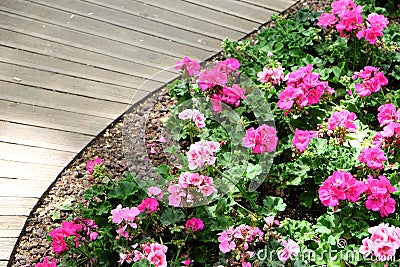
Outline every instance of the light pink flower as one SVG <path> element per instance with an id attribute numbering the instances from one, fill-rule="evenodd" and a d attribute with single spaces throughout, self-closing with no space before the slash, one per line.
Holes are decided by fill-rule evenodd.
<path id="1" fill-rule="evenodd" d="M 381 148 L 377 147 L 374 147 L 370 148 L 364 148 L 359 156 L 359 160 L 361 163 L 365 163 L 371 169 L 383 169 L 383 162 L 387 160 L 385 156 L 384 152 Z"/>
<path id="2" fill-rule="evenodd" d="M 284 68 L 278 67 L 280 68 L 270 68 L 264 67 L 263 70 L 264 71 L 258 72 L 257 76 L 259 81 L 265 83 L 270 83 L 273 85 L 280 85 L 281 81 L 285 80 L 284 79 Z"/>
<path id="3" fill-rule="evenodd" d="M 356 118 L 356 114 L 352 112 L 350 112 L 346 110 L 343 110 L 339 112 L 334 112 L 328 120 L 328 130 L 335 130 L 335 128 L 342 127 L 352 132 L 354 132 L 357 128 L 355 124 L 354 125 L 354 121 Z"/>
<path id="4" fill-rule="evenodd" d="M 285 263 L 292 255 L 297 256 L 300 251 L 300 247 L 299 246 L 296 242 L 290 239 L 288 241 L 284 240 L 282 240 L 282 243 L 284 247 L 282 250 L 278 251 L 278 256 L 279 260 Z"/>
<path id="5" fill-rule="evenodd" d="M 200 73 L 200 69 L 201 67 L 199 62 L 191 59 L 187 57 L 184 57 L 183 61 L 178 61 L 176 66 L 175 67 L 176 70 L 181 69 L 183 69 L 189 76 L 193 76 L 198 74 Z"/>
<path id="6" fill-rule="evenodd" d="M 326 29 L 331 26 L 337 23 L 338 20 L 334 14 L 328 13 L 322 13 L 320 19 L 319 17 L 317 25 L 325 29 Z"/>
<path id="7" fill-rule="evenodd" d="M 215 86 L 222 86 L 226 84 L 227 82 L 227 74 L 221 71 L 215 70 L 203 70 L 205 71 L 201 72 L 199 77 L 198 84 L 200 88 L 204 91 Z"/>

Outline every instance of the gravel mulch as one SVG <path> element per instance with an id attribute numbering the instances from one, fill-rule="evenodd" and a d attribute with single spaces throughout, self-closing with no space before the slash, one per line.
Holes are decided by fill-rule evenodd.
<path id="1" fill-rule="evenodd" d="M 84 203 L 84 191 L 92 186 L 94 182 L 90 180 L 86 168 L 86 162 L 97 157 L 102 158 L 111 176 L 118 181 L 128 170 L 123 151 L 123 140 L 122 135 L 124 124 L 123 116 L 112 124 L 80 153 L 61 174 L 40 200 L 38 205 L 32 212 L 22 233 L 15 252 L 10 261 L 9 266 L 33 266 L 47 256 L 54 259 L 56 255 L 51 250 L 51 243 L 45 240 L 48 231 L 57 227 L 59 223 L 70 215 L 70 206 L 77 203 Z M 145 118 L 147 118 L 146 134 L 149 141 L 159 139 L 159 133 L 153 128 L 160 124 L 159 119 L 165 117 L 168 112 L 168 107 L 172 104 L 169 100 L 167 92 L 165 88 L 157 92 L 135 107 L 130 114 L 130 121 L 129 130 L 133 133 L 142 133 Z M 323 10 L 331 4 L 332 0 L 303 0 L 283 13 L 283 15 L 293 14 L 301 8 L 309 8 L 313 10 Z M 139 157 L 143 155 L 143 151 L 137 150 L 132 147 L 128 156 L 131 160 L 135 155 Z M 147 170 L 143 166 L 139 165 L 137 171 L 144 176 Z M 143 142 L 143 135 L 136 134 L 138 143 Z M 262 27 L 272 26 L 267 24 Z"/>

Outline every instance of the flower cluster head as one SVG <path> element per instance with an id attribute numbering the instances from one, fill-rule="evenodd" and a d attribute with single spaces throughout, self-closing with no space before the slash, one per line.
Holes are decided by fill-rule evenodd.
<path id="1" fill-rule="evenodd" d="M 373 145 L 380 147 L 385 143 L 387 147 L 388 146 L 400 146 L 400 109 L 396 109 L 395 105 L 388 103 L 383 105 L 378 108 L 378 120 L 383 130 L 379 132 L 375 135 Z"/>
<path id="2" fill-rule="evenodd" d="M 392 186 L 390 182 L 386 177 L 381 175 L 378 180 L 371 176 L 366 180 L 366 184 L 367 188 L 365 192 L 368 196 L 367 200 L 365 205 L 368 210 L 379 211 L 381 216 L 382 217 L 386 217 L 395 211 L 396 201 L 391 197 L 390 193 L 395 192 L 396 188 Z"/>
<path id="3" fill-rule="evenodd" d="M 298 244 L 294 241 L 290 239 L 286 240 L 281 240 L 284 247 L 284 248 L 278 251 L 278 259 L 284 263 L 286 263 L 286 262 L 292 255 L 297 256 L 300 251 L 300 248 Z"/>
<path id="4" fill-rule="evenodd" d="M 275 217 L 273 216 L 268 216 L 264 218 L 264 221 L 265 223 L 263 227 L 263 230 L 266 231 L 271 228 L 272 228 L 273 225 L 278 225 L 276 226 L 280 225 L 280 224 L 279 220 L 275 219 Z"/>
<path id="5" fill-rule="evenodd" d="M 285 77 L 284 75 L 284 71 L 285 69 L 281 67 L 273 68 L 265 67 L 264 66 L 263 71 L 258 72 L 257 76 L 259 81 L 263 83 L 269 83 L 273 85 L 280 85 L 281 83 L 281 81 L 283 81 Z"/>
<path id="6" fill-rule="evenodd" d="M 129 238 L 129 232 L 127 231 L 127 227 L 129 226 L 134 229 L 136 229 L 137 225 L 136 221 L 140 219 L 136 217 L 142 212 L 136 207 L 131 207 L 133 208 L 125 207 L 124 209 L 120 203 L 116 208 L 111 211 L 112 217 L 112 222 L 118 225 L 123 225 L 117 229 L 117 233 L 121 236 L 128 240 Z"/>
<path id="7" fill-rule="evenodd" d="M 198 128 L 204 128 L 205 126 L 205 118 L 203 114 L 199 111 L 196 109 L 186 109 L 184 110 L 178 114 L 178 118 L 181 120 L 191 120 L 195 123 Z"/>
<path id="8" fill-rule="evenodd" d="M 367 19 L 368 23 L 368 27 L 367 28 L 363 26 L 362 28 L 356 35 L 358 39 L 365 37 L 366 41 L 367 41 L 371 44 L 375 44 L 377 39 L 377 37 L 383 36 L 383 31 L 387 26 L 389 23 L 388 19 L 385 16 L 374 13 L 373 14 L 369 14 Z"/>
<path id="9" fill-rule="evenodd" d="M 199 168 L 205 165 L 205 164 L 212 165 L 216 162 L 216 157 L 214 157 L 214 152 L 216 152 L 220 149 L 220 144 L 218 142 L 203 140 L 201 140 L 191 145 L 187 154 L 189 165 L 189 169 L 192 170 Z"/>
<path id="10" fill-rule="evenodd" d="M 383 162 L 387 160 L 387 156 L 386 158 L 384 151 L 381 148 L 377 147 L 374 147 L 370 148 L 364 148 L 359 156 L 359 161 L 362 163 L 366 163 L 369 168 L 373 170 L 377 169 L 382 170 L 383 168 Z"/>
<path id="11" fill-rule="evenodd" d="M 317 137 L 317 133 L 316 131 L 300 130 L 296 128 L 295 131 L 295 133 L 292 142 L 293 146 L 295 147 L 301 152 L 305 151 L 307 148 L 312 139 L 313 138 Z"/>
<path id="12" fill-rule="evenodd" d="M 354 122 L 356 118 L 356 114 L 352 112 L 350 112 L 346 110 L 343 110 L 339 112 L 334 112 L 328 120 L 328 130 L 332 130 L 333 131 L 338 128 L 340 127 L 345 128 L 345 129 L 351 131 L 349 132 L 354 132 L 357 128 Z"/>
<path id="13" fill-rule="evenodd" d="M 233 83 L 232 87 L 224 86 L 223 87 L 212 94 L 210 99 L 213 109 L 216 113 L 220 113 L 222 110 L 222 102 L 230 105 L 234 107 L 239 107 L 242 100 L 246 99 L 245 92 L 245 90 L 238 85 Z"/>
<path id="14" fill-rule="evenodd" d="M 372 66 L 365 66 L 363 70 L 354 73 L 352 79 L 355 80 L 359 78 L 362 80 L 362 83 L 356 83 L 355 87 L 356 91 L 357 94 L 362 98 L 370 95 L 375 92 L 378 92 L 381 88 L 383 86 L 387 85 L 388 81 L 383 72 L 382 72 L 378 70 L 380 69 Z"/>
<path id="15" fill-rule="evenodd" d="M 89 160 L 86 164 L 86 168 L 90 175 L 90 180 L 94 178 L 91 176 L 93 176 L 97 177 L 98 175 L 95 170 L 99 168 L 95 166 L 100 166 L 102 164 L 103 160 L 100 158 L 95 158 L 93 161 Z M 102 171 L 100 170 L 99 170 L 100 172 Z"/>
<path id="16" fill-rule="evenodd" d="M 323 28 L 327 28 L 335 25 L 336 29 L 340 34 L 341 37 L 346 36 L 354 30 L 360 30 L 364 22 L 362 15 L 363 7 L 355 4 L 353 0 L 337 0 L 332 3 L 332 10 L 328 13 L 323 13 L 319 19 L 317 25 Z"/>
<path id="17" fill-rule="evenodd" d="M 56 261 L 54 260 L 53 259 L 51 263 L 50 263 L 47 256 L 46 256 L 43 261 L 43 262 L 36 263 L 35 266 L 36 267 L 57 267 Z"/>
<path id="18" fill-rule="evenodd" d="M 235 58 L 228 58 L 223 61 L 218 62 L 214 68 L 215 70 L 223 72 L 229 75 L 232 71 L 236 71 L 238 70 L 240 66 L 240 62 Z"/>
<path id="19" fill-rule="evenodd" d="M 226 73 L 220 70 L 218 70 L 214 68 L 214 69 L 209 70 L 205 70 L 201 72 L 198 80 L 198 84 L 201 90 L 204 91 L 209 89 L 213 89 L 216 86 L 222 87 L 223 86 L 228 82 L 228 77 Z"/>
<path id="20" fill-rule="evenodd" d="M 146 211 L 146 214 L 149 214 L 158 210 L 159 204 L 157 200 L 158 199 L 152 198 L 147 198 L 143 200 L 142 201 L 137 207 L 138 208 L 140 212 L 142 212 Z"/>
<path id="21" fill-rule="evenodd" d="M 78 248 L 82 242 L 87 241 L 92 241 L 98 238 L 98 233 L 94 230 L 98 228 L 93 220 L 81 218 L 76 218 L 69 222 L 62 222 L 61 227 L 55 229 L 49 232 L 49 234 L 52 239 L 52 248 L 54 252 L 59 253 L 63 252 L 68 250 L 68 246 L 65 239 L 73 236 L 73 242 L 75 243 L 75 247 Z"/>
<path id="22" fill-rule="evenodd" d="M 162 245 L 158 243 L 146 243 L 140 245 L 140 249 L 135 249 L 134 251 L 126 253 L 119 253 L 120 258 L 118 262 L 122 264 L 125 262 L 129 264 L 143 260 L 147 260 L 152 266 L 159 267 L 167 267 L 166 253 L 168 249 L 165 245 Z M 138 244 L 134 244 L 134 248 L 138 248 Z"/>
<path id="23" fill-rule="evenodd" d="M 359 249 L 359 252 L 364 255 L 364 257 L 374 256 L 377 260 L 382 262 L 389 261 L 393 261 L 397 250 L 400 246 L 400 228 L 398 227 L 390 226 L 386 223 L 382 223 L 377 226 L 371 227 L 367 230 L 371 235 L 371 237 L 363 239 L 362 244 Z"/>
<path id="24" fill-rule="evenodd" d="M 187 229 L 191 229 L 191 231 L 196 232 L 204 229 L 204 225 L 203 221 L 199 218 L 192 218 L 188 220 L 187 220 L 185 224 L 185 228 Z"/>
<path id="25" fill-rule="evenodd" d="M 201 67 L 199 62 L 195 60 L 191 60 L 191 59 L 187 57 L 183 57 L 185 58 L 181 61 L 178 61 L 177 64 L 174 69 L 176 70 L 181 69 L 183 69 L 184 73 L 185 73 L 190 76 L 192 76 L 196 75 L 200 73 L 200 69 Z"/>
<path id="26" fill-rule="evenodd" d="M 275 128 L 266 124 L 263 124 L 256 129 L 252 127 L 246 131 L 246 135 L 243 139 L 243 143 L 244 147 L 251 148 L 253 153 L 258 154 L 262 154 L 266 152 L 270 152 L 274 151 L 277 145 L 278 141 L 277 132 Z"/>
<path id="27" fill-rule="evenodd" d="M 254 227 L 243 224 L 235 228 L 236 227 L 231 226 L 221 233 L 218 234 L 219 248 L 222 253 L 226 253 L 231 252 L 236 253 L 240 258 L 245 259 L 249 259 L 253 257 L 255 253 L 252 249 L 256 244 L 258 242 L 264 242 L 263 238 L 264 234 L 258 227 Z"/>
<path id="28" fill-rule="evenodd" d="M 149 197 L 150 197 L 154 196 L 160 200 L 163 198 L 162 190 L 160 188 L 153 186 L 152 186 L 148 188 L 147 193 Z"/>
<path id="29" fill-rule="evenodd" d="M 328 206 L 334 207 L 338 205 L 340 200 L 344 200 L 346 199 L 351 202 L 355 202 L 359 200 L 360 195 L 366 190 L 365 184 L 361 181 L 359 181 L 351 175 L 351 173 L 340 170 L 336 171 L 324 181 L 318 191 L 319 198 L 323 205 Z"/>
<path id="30" fill-rule="evenodd" d="M 170 185 L 168 189 L 170 193 L 169 198 L 169 204 L 173 206 L 178 207 L 184 204 L 182 201 L 184 197 L 187 203 L 193 203 L 194 199 L 193 193 L 200 193 L 202 197 L 207 197 L 217 192 L 217 190 L 214 185 L 213 178 L 195 173 L 185 172 L 180 175 L 179 179 L 178 184 Z"/>
<path id="31" fill-rule="evenodd" d="M 280 109 L 290 111 L 294 105 L 301 108 L 315 104 L 319 102 L 322 96 L 325 92 L 329 94 L 333 94 L 333 89 L 328 86 L 328 82 L 324 82 L 320 81 L 320 75 L 312 72 L 313 68 L 311 64 L 305 67 L 301 67 L 294 72 L 288 74 L 287 78 L 286 87 L 279 95 L 279 100 L 277 104 Z"/>

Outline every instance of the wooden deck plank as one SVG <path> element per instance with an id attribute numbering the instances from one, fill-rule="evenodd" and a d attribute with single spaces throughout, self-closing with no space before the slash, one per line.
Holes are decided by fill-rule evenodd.
<path id="1" fill-rule="evenodd" d="M 85 134 L 88 135 L 95 135 L 104 129 L 113 120 L 88 115 L 71 112 L 40 107 L 1 100 L 0 101 L 0 120 L 36 126 L 53 129 Z"/>
<path id="2" fill-rule="evenodd" d="M 0 266 L 7 266 L 7 261 L 9 260 L 11 252 L 12 252 L 16 243 L 18 238 L 0 238 Z M 1 203 L 0 205 L 1 207 Z"/>
<path id="3" fill-rule="evenodd" d="M 130 88 L 134 88 L 143 83 L 144 82 L 144 78 L 136 76 L 128 75 L 100 69 L 94 67 L 79 63 L 72 62 L 56 58 L 38 54 L 4 46 L 0 46 L 0 60 L 4 62 L 22 65 L 37 69 L 49 71 L 75 77 L 77 77 L 102 82 L 104 83 L 118 85 Z"/>
<path id="4" fill-rule="evenodd" d="M 273 10 L 278 11 L 280 12 L 285 10 L 292 6 L 296 1 L 286 0 L 278 0 L 280 1 L 272 0 L 241 0 L 239 1 L 244 2 L 250 4 L 255 5 Z"/>
<path id="5" fill-rule="evenodd" d="M 60 92 L 95 98 L 122 103 L 128 104 L 131 102 L 131 98 L 135 96 L 139 98 L 146 96 L 148 92 L 121 87 L 114 85 L 105 84 L 98 82 L 86 80 L 55 73 L 48 72 L 27 67 L 4 63 L 0 62 L 0 81 L 12 82 L 28 86 L 43 88 Z M 150 83 L 148 87 L 142 88 L 148 90 L 154 90 L 157 88 L 155 84 Z"/>
<path id="6" fill-rule="evenodd" d="M 0 216 L 0 238 L 17 238 L 19 235 L 22 228 L 23 228 L 27 218 L 26 216 Z"/>
<path id="7" fill-rule="evenodd" d="M 42 148 L 13 144 L 2 142 L 0 142 L 0 151 L 3 151 L 0 154 L 0 159 L 3 160 L 20 161 L 24 162 L 42 164 L 46 164 L 64 167 L 75 157 L 75 153 L 63 151 L 53 150 Z"/>
<path id="8" fill-rule="evenodd" d="M 85 33 L 122 43 L 128 44 L 154 51 L 161 52 L 167 55 L 182 57 L 188 54 L 196 54 L 203 58 L 210 54 L 210 52 L 217 52 L 218 50 L 210 48 L 206 49 L 206 46 L 199 48 L 199 45 L 193 46 L 165 38 L 139 32 L 117 26 L 78 15 L 75 15 L 72 19 L 70 12 L 63 11 L 38 5 L 31 2 L 25 2 L 25 0 L 2 0 L 0 3 L 0 10 L 12 14 L 44 23 L 45 25 L 56 25 L 63 28 Z"/>
<path id="9" fill-rule="evenodd" d="M 5 178 L 13 179 L 34 180 L 40 179 L 49 181 L 49 185 L 61 171 L 61 167 L 47 164 L 35 164 L 27 162 L 0 160 L 0 177 Z"/>
<path id="10" fill-rule="evenodd" d="M 121 59 L 76 47 L 32 36 L 26 34 L 4 29 L 0 29 L 0 45 L 17 48 L 21 50 L 35 53 L 69 61 L 84 64 L 98 68 L 115 72 L 125 74 L 141 77 L 148 79 L 151 78 L 156 81 L 164 82 L 175 78 L 177 74 L 169 71 L 163 71 L 161 75 L 157 75 L 162 69 L 158 67 L 153 67 L 136 62 Z"/>
<path id="11" fill-rule="evenodd" d="M 242 37 L 246 34 L 244 31 L 240 31 L 234 30 L 199 19 L 188 16 L 157 7 L 129 0 L 114 0 L 112 3 L 108 0 L 84 0 L 84 1 L 120 11 L 129 14 L 142 17 L 164 24 L 173 26 L 208 36 L 214 37 L 221 40 L 225 39 L 227 37 L 233 39 L 238 39 Z"/>
<path id="12" fill-rule="evenodd" d="M 219 1 L 211 0 L 185 0 L 185 1 L 202 6 L 210 9 L 214 9 L 226 13 L 234 15 L 247 20 L 262 24 L 268 21 L 271 15 L 275 13 L 275 12 L 269 9 L 263 8 L 246 3 L 233 0 L 217 0 Z"/>
<path id="13" fill-rule="evenodd" d="M 230 14 L 220 12 L 216 10 L 211 9 L 191 3 L 179 0 L 136 0 L 139 2 L 158 7 L 168 10 L 183 14 L 195 18 L 200 19 L 226 27 L 230 29 L 238 30 L 239 31 L 250 32 L 254 29 L 260 27 L 259 23 L 254 22 L 234 16 Z"/>
<path id="14" fill-rule="evenodd" d="M 39 199 L 48 188 L 50 184 L 48 180 L 42 180 L 38 179 L 34 181 L 17 179 L 10 179 L 0 178 L 0 196 L 7 197 L 22 197 L 27 198 L 25 197 L 35 198 Z M 0 232 L 1 230 L 1 222 L 0 224 Z M 2 219 L 0 215 L 0 220 Z"/>
<path id="15" fill-rule="evenodd" d="M 28 18 L 24 18 L 11 14 L 0 11 L 0 19 L 2 22 L 0 28 L 7 29 L 56 42 L 80 48 L 120 59 L 134 61 L 154 67 L 165 68 L 175 64 L 177 56 L 173 56 L 164 54 L 159 51 L 152 51 L 129 44 L 123 43 L 93 35 L 69 29 L 54 25 L 45 24 Z"/>
<path id="16" fill-rule="evenodd" d="M 8 100 L 14 102 L 36 106 L 56 109 L 79 113 L 110 119 L 115 119 L 117 115 L 125 112 L 129 105 L 109 101 L 81 96 L 73 95 L 66 93 L 57 92 L 36 87 L 28 86 L 23 85 L 11 82 L 2 82 L 0 92 L 0 100 Z"/>
<path id="17" fill-rule="evenodd" d="M 4 197 L 0 196 L 0 216 L 29 216 L 30 213 L 32 209 L 36 204 L 39 200 L 36 198 L 32 198 L 10 197 Z M 2 247 L 1 244 L 0 247 Z"/>
<path id="18" fill-rule="evenodd" d="M 32 146 L 33 146 L 70 152 L 77 152 L 89 143 L 94 137 L 94 136 L 56 130 L 45 128 L 37 127 L 30 125 L 26 125 L 4 121 L 0 121 L 0 142 L 4 142 Z"/>
<path id="19" fill-rule="evenodd" d="M 103 22 L 107 23 L 109 30 L 105 27 L 104 31 L 114 30 L 109 25 L 116 26 L 120 28 L 127 29 L 126 34 L 131 34 L 133 30 L 134 36 L 140 38 L 137 33 L 147 34 L 163 38 L 167 40 L 175 41 L 179 43 L 195 47 L 200 48 L 206 51 L 211 51 L 215 52 L 220 50 L 220 39 L 213 37 L 201 34 L 165 24 L 162 24 L 140 16 L 133 16 L 124 12 L 99 5 L 78 0 L 29 0 L 32 2 L 52 8 L 72 13 L 76 16 L 69 20 L 69 24 L 73 24 L 75 17 L 80 18 L 80 16 L 91 19 L 88 21 L 96 20 L 96 23 Z M 88 12 L 93 13 L 92 15 L 88 15 Z"/>

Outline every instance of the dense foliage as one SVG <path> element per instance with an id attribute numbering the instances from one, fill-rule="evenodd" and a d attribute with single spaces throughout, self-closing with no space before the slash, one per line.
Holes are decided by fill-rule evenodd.
<path id="1" fill-rule="evenodd" d="M 98 183 L 85 193 L 85 198 L 91 201 L 87 207 L 80 206 L 69 221 L 49 233 L 53 248 L 63 259 L 59 266 L 317 266 L 395 266 L 400 245 L 400 216 L 396 211 L 399 198 L 400 174 L 400 27 L 389 23 L 387 9 L 376 7 L 370 0 L 362 7 L 351 0 L 339 0 L 325 13 L 302 10 L 291 18 L 273 17 L 275 26 L 262 29 L 255 38 L 234 42 L 226 39 L 223 43 L 226 59 L 202 69 L 199 63 L 188 58 L 179 61 L 176 68 L 182 70 L 183 78 L 169 85 L 170 96 L 178 100 L 166 124 L 169 136 L 160 136 L 159 143 L 168 148 L 164 150 L 180 159 L 180 166 L 158 165 L 159 180 L 150 179 L 138 185 L 131 173 L 117 183 L 110 179 L 100 159 L 88 162 L 88 172 Z M 39 266 L 57 266 L 46 258 Z M 150 155 L 158 152 L 151 146 Z"/>

